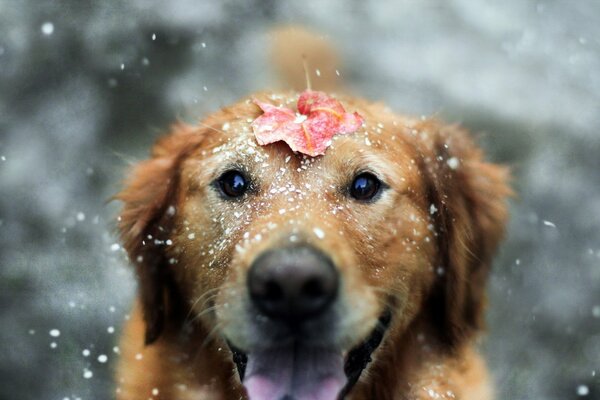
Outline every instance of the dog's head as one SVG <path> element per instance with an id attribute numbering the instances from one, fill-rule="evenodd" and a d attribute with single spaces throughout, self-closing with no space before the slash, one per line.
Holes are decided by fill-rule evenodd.
<path id="1" fill-rule="evenodd" d="M 217 347 L 228 344 L 251 399 L 309 398 L 335 399 L 340 391 L 349 390 L 372 359 L 384 358 L 376 349 L 384 342 L 391 352 L 416 320 L 426 320 L 433 328 L 434 339 L 451 350 L 480 327 L 486 276 L 490 259 L 501 236 L 506 218 L 507 170 L 483 161 L 481 152 L 463 131 L 431 121 L 410 120 L 387 112 L 384 107 L 351 98 L 343 99 L 345 107 L 362 115 L 366 124 L 355 133 L 336 137 L 324 156 L 310 157 L 294 153 L 282 142 L 259 147 L 249 126 L 261 110 L 246 100 L 211 115 L 200 127 L 179 126 L 155 145 L 151 159 L 139 164 L 119 197 L 125 203 L 119 224 L 122 237 L 137 272 L 149 344 L 157 339 L 166 325 L 189 323 L 203 325 Z M 297 94 L 262 95 L 256 96 L 263 102 L 282 103 L 297 100 Z"/>

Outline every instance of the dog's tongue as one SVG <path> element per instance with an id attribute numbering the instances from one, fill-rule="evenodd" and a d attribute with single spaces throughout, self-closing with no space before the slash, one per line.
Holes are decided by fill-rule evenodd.
<path id="1" fill-rule="evenodd" d="M 259 351 L 248 354 L 248 361 L 246 369 L 244 383 L 250 400 L 336 400 L 340 392 L 346 383 L 346 379 L 343 368 L 343 357 L 341 353 L 319 348 L 306 347 L 292 344 L 288 346 Z"/>

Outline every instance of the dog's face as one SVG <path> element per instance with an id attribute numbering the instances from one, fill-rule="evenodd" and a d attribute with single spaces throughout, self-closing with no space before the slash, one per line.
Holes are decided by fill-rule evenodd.
<path id="1" fill-rule="evenodd" d="M 125 203 L 120 224 L 129 254 L 137 266 L 150 343 L 159 335 L 161 327 L 177 314 L 175 307 L 193 323 L 203 325 L 218 344 L 224 341 L 230 346 L 251 399 L 309 398 L 335 399 L 340 391 L 350 389 L 371 358 L 386 358 L 375 351 L 382 340 L 391 350 L 414 320 L 426 314 L 436 326 L 439 341 L 452 346 L 479 326 L 484 280 L 489 259 L 501 235 L 505 214 L 504 198 L 508 193 L 505 170 L 482 162 L 480 153 L 462 132 L 441 127 L 435 123 L 412 121 L 386 112 L 382 107 L 349 98 L 344 105 L 365 117 L 365 126 L 353 134 L 336 136 L 324 156 L 310 157 L 294 153 L 283 142 L 259 147 L 249 125 L 261 112 L 247 100 L 210 116 L 200 128 L 181 127 L 157 144 L 152 159 L 140 165 L 121 197 Z M 295 102 L 297 94 L 272 96 L 260 95 L 260 99 L 277 105 Z"/>

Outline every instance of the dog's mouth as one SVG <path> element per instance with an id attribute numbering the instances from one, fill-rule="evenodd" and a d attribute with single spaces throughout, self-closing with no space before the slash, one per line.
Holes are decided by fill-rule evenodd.
<path id="1" fill-rule="evenodd" d="M 367 338 L 348 352 L 345 358 L 342 352 L 320 347 L 310 346 L 297 342 L 253 352 L 247 354 L 228 343 L 241 380 L 247 391 L 250 400 L 342 400 L 352 389 L 371 360 L 371 355 L 380 345 L 391 320 L 391 312 L 387 309 L 380 317 L 376 326 Z"/>

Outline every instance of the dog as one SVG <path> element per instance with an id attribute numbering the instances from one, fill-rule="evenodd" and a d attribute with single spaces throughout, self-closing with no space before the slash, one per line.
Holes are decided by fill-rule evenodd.
<path id="1" fill-rule="evenodd" d="M 117 382 L 117 399 L 276 400 L 286 399 L 309 400 L 492 399 L 493 391 L 483 359 L 477 351 L 476 340 L 483 327 L 486 281 L 492 257 L 503 235 L 508 216 L 507 199 L 511 194 L 508 168 L 486 162 L 482 152 L 465 130 L 431 119 L 413 118 L 393 113 L 387 107 L 349 95 L 295 90 L 257 93 L 212 114 L 196 125 L 178 124 L 155 144 L 150 158 L 136 165 L 117 198 L 124 202 L 117 227 L 136 272 L 139 294 L 121 338 Z M 332 136 L 323 154 L 312 156 L 285 142 L 261 143 L 257 131 L 270 125 L 259 125 L 268 110 L 292 110 L 297 102 L 315 93 L 352 114 L 360 124 L 353 132 Z M 289 42 L 302 43 L 312 65 L 319 65 L 324 42 L 313 34 L 295 31 L 280 33 Z M 294 72 L 285 67 L 291 56 L 279 54 L 289 81 L 303 82 L 301 67 Z M 314 82 L 321 87 L 334 87 L 335 73 Z M 331 57 L 321 70 L 334 70 Z M 313 118 L 296 112 L 296 117 Z"/>

